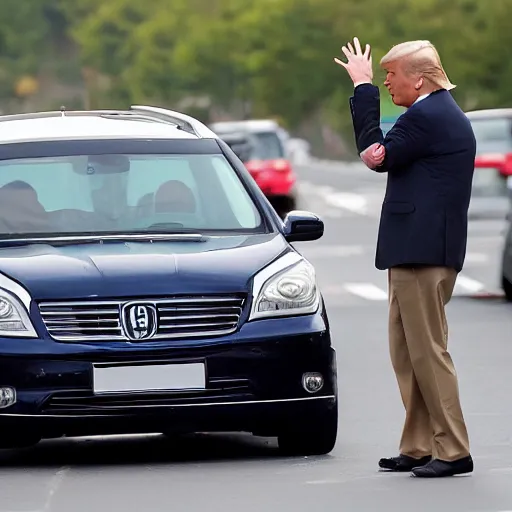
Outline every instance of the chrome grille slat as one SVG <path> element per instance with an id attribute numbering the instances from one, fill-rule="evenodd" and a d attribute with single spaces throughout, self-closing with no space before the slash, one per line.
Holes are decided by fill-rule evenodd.
<path id="1" fill-rule="evenodd" d="M 90 307 L 105 306 L 118 307 L 121 302 L 119 301 L 104 301 L 92 299 L 88 301 L 76 301 L 54 302 L 48 302 L 40 303 L 39 308 L 67 308 L 81 306 Z"/>
<path id="2" fill-rule="evenodd" d="M 163 326 L 162 324 L 161 329 L 188 329 L 197 328 L 199 324 L 168 324 Z M 235 325 L 235 321 L 231 323 L 211 323 L 201 324 L 201 327 L 206 327 L 210 328 L 221 327 L 228 328 L 233 325 Z"/>
<path id="3" fill-rule="evenodd" d="M 65 325 L 69 324 L 72 325 L 76 323 L 76 319 L 57 319 L 53 318 L 45 322 L 47 326 L 56 325 Z M 119 328 L 119 322 L 117 318 L 109 319 L 101 319 L 80 319 L 80 323 L 86 324 L 91 323 L 116 323 Z"/>
<path id="4" fill-rule="evenodd" d="M 97 327 L 74 327 L 70 326 L 70 327 L 67 326 L 63 328 L 61 327 L 48 327 L 48 332 L 59 332 L 64 331 L 68 332 L 87 331 L 93 331 L 95 332 L 99 330 Z M 121 329 L 118 327 L 101 327 L 101 331 L 118 331 Z"/>
<path id="5" fill-rule="evenodd" d="M 203 307 L 196 307 L 192 308 L 186 307 L 159 307 L 159 311 L 163 313 L 168 312 L 178 311 L 183 312 L 193 312 L 191 313 L 209 311 L 213 312 L 213 311 L 221 313 L 225 311 L 234 312 L 237 314 L 241 314 L 241 308 L 237 306 L 229 306 L 215 307 L 213 308 L 209 306 Z"/>
<path id="6" fill-rule="evenodd" d="M 60 341 L 127 341 L 128 339 L 123 330 L 120 316 L 123 305 L 129 302 L 137 302 L 154 305 L 157 311 L 158 328 L 154 336 L 149 340 L 220 336 L 230 334 L 237 329 L 245 300 L 241 297 L 227 296 L 222 297 L 195 296 L 187 297 L 160 298 L 156 299 L 146 298 L 129 299 L 116 301 L 110 300 L 81 300 L 41 302 L 38 308 L 48 332 L 53 339 Z"/>
<path id="7" fill-rule="evenodd" d="M 163 322 L 167 320 L 199 320 L 203 319 L 222 318 L 234 318 L 236 322 L 240 314 L 225 314 L 223 315 L 187 315 L 165 316 L 160 316 L 160 321 Z"/>
<path id="8" fill-rule="evenodd" d="M 68 308 L 67 310 L 48 310 L 42 309 L 41 312 L 46 315 L 50 316 L 83 315 L 96 315 L 100 314 L 102 315 L 106 314 L 113 315 L 119 315 L 119 309 L 105 310 L 91 310 L 87 311 L 79 310 L 73 310 Z"/>

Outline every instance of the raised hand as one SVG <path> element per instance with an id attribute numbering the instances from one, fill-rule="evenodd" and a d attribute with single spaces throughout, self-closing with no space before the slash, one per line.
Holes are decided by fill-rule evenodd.
<path id="1" fill-rule="evenodd" d="M 347 58 L 348 62 L 346 63 L 337 58 L 333 58 L 335 62 L 346 69 L 354 84 L 359 83 L 365 83 L 372 82 L 373 78 L 372 63 L 371 48 L 369 44 L 366 45 L 364 53 L 363 52 L 359 40 L 356 36 L 354 39 L 354 47 L 349 41 L 346 46 L 342 46 L 342 51 Z"/>

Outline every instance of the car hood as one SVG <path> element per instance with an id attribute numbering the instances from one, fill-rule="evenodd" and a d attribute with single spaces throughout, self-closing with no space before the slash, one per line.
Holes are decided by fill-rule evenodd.
<path id="1" fill-rule="evenodd" d="M 59 246 L 36 244 L 19 247 L 0 248 L 0 272 L 23 285 L 35 300 L 87 298 L 99 298 L 165 296 L 173 294 L 248 293 L 251 277 L 281 254 L 292 249 L 280 234 L 247 236 L 213 237 L 204 242 L 116 242 Z"/>

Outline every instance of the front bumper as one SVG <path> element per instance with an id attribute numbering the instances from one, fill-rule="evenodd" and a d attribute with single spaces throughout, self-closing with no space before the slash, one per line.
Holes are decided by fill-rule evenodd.
<path id="1" fill-rule="evenodd" d="M 138 344 L 113 343 L 61 343 L 45 340 L 9 340 L 0 359 L 0 385 L 16 388 L 16 404 L 0 410 L 0 425 L 7 429 L 38 431 L 44 437 L 166 431 L 261 431 L 271 436 L 282 425 L 336 406 L 336 358 L 323 317 L 319 314 L 299 318 L 264 320 L 245 324 L 236 335 L 214 340 L 165 341 Z M 200 391 L 119 393 L 96 396 L 93 391 L 93 363 L 137 363 L 138 364 L 204 362 L 206 369 L 206 389 Z M 313 395 L 302 386 L 302 375 L 307 372 L 320 372 L 325 378 L 323 388 Z M 13 350 L 17 343 L 18 352 Z"/>
<path id="2" fill-rule="evenodd" d="M 18 439 L 36 437 L 46 439 L 64 437 L 149 433 L 231 432 L 248 432 L 262 436 L 273 437 L 290 427 L 304 422 L 313 417 L 321 422 L 320 418 L 325 417 L 328 411 L 337 407 L 336 396 L 323 396 L 311 398 L 269 401 L 236 401 L 177 407 L 157 408 L 148 408 L 138 411 L 125 412 L 121 414 L 94 413 L 86 417 L 79 415 L 58 415 L 54 416 L 42 415 L 5 415 L 0 417 L 0 425 L 6 443 L 13 434 Z"/>

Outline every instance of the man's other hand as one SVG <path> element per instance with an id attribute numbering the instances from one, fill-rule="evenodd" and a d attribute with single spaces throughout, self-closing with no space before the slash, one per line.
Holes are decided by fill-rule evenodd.
<path id="1" fill-rule="evenodd" d="M 355 85 L 361 83 L 371 83 L 373 79 L 372 62 L 371 49 L 368 43 L 363 54 L 360 43 L 356 36 L 354 39 L 354 47 L 349 41 L 346 46 L 342 46 L 342 51 L 348 59 L 347 64 L 337 58 L 333 58 L 335 62 L 346 69 Z"/>
<path id="2" fill-rule="evenodd" d="M 378 143 L 374 143 L 363 151 L 360 155 L 360 157 L 367 167 L 374 170 L 383 163 L 386 153 L 385 148 L 382 144 Z"/>

